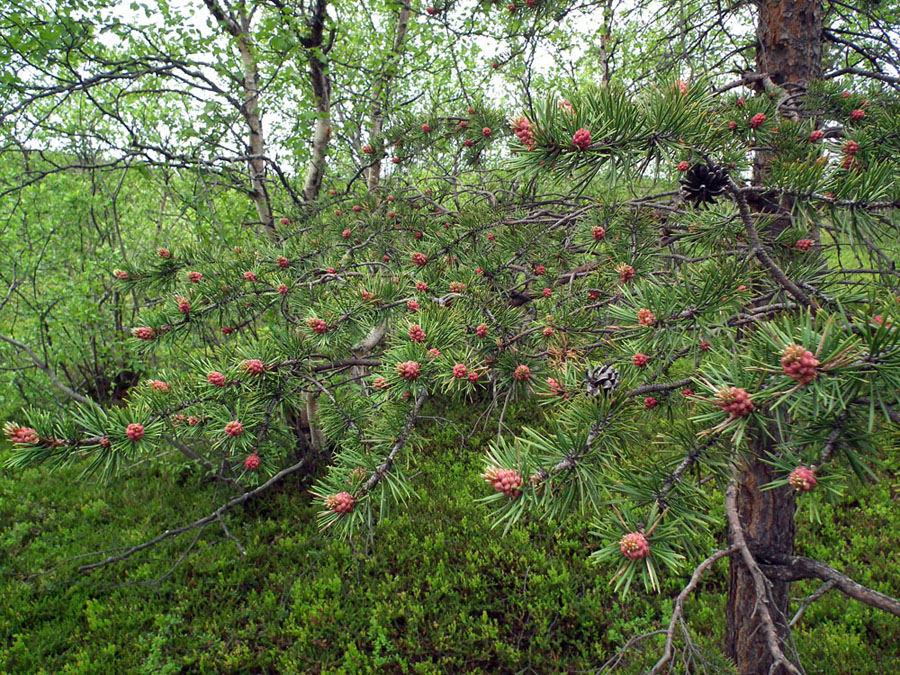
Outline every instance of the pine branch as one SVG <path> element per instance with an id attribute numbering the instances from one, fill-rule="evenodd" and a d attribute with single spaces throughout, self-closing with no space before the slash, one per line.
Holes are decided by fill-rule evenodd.
<path id="1" fill-rule="evenodd" d="M 790 280 L 777 264 L 768 254 L 761 241 L 746 200 L 746 192 L 737 185 L 733 180 L 729 178 L 729 184 L 738 206 L 740 214 L 752 251 L 774 279 L 802 304 L 815 312 L 817 307 L 800 287 Z"/>
<path id="2" fill-rule="evenodd" d="M 827 581 L 818 589 L 813 593 L 801 601 L 801 605 L 796 612 L 789 623 L 789 627 L 792 628 L 798 623 L 810 605 L 834 587 L 835 583 L 834 581 Z"/>
<path id="3" fill-rule="evenodd" d="M 695 569 L 689 582 L 678 595 L 666 634 L 666 639 L 663 654 L 651 670 L 649 675 L 655 675 L 663 672 L 663 668 L 671 659 L 674 654 L 673 644 L 676 626 L 680 624 L 686 640 L 688 639 L 687 629 L 684 622 L 683 609 L 684 602 L 696 588 L 701 578 L 717 561 L 738 551 L 740 546 L 735 544 L 725 549 L 716 551 L 701 563 Z"/>
<path id="4" fill-rule="evenodd" d="M 410 413 L 408 414 L 405 426 L 398 437 L 388 455 L 373 473 L 362 487 L 360 493 L 362 495 L 366 494 L 372 490 L 385 476 L 391 469 L 397 455 L 405 446 L 411 432 L 414 426 L 420 410 L 427 396 L 427 392 L 423 390 L 418 396 Z"/>
<path id="5" fill-rule="evenodd" d="M 759 613 L 767 644 L 774 663 L 783 666 L 786 671 L 792 675 L 800 675 L 800 671 L 787 659 L 781 648 L 773 619 L 769 607 L 770 602 L 769 585 L 758 564 L 747 545 L 737 508 L 737 483 L 733 478 L 726 489 L 725 506 L 730 538 L 740 555 L 743 563 L 750 575 L 756 588 L 757 596 L 756 608 Z"/>
<path id="6" fill-rule="evenodd" d="M 832 567 L 820 561 L 799 556 L 774 555 L 761 558 L 759 568 L 770 579 L 781 581 L 795 581 L 814 578 L 834 583 L 836 589 L 862 603 L 900 617 L 900 600 L 860 584 Z"/>

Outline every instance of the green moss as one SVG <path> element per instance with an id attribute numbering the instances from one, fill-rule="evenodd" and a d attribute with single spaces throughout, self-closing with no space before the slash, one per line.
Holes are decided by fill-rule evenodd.
<path id="1" fill-rule="evenodd" d="M 166 542 L 112 567 L 83 576 L 75 567 L 102 556 L 75 558 L 98 550 L 137 543 L 208 513 L 227 496 L 223 488 L 189 477 L 178 464 L 141 468 L 109 487 L 77 483 L 73 471 L 50 473 L 34 470 L 0 476 L 0 594 L 0 662 L 8 672 L 321 672 L 336 673 L 557 672 L 596 669 L 633 635 L 661 628 L 685 579 L 666 578 L 660 597 L 632 593 L 623 600 L 611 593 L 606 572 L 587 564 L 587 555 L 596 545 L 584 522 L 526 523 L 503 536 L 474 499 L 484 494 L 481 450 L 494 428 L 463 443 L 460 429 L 467 429 L 466 411 L 458 410 L 451 421 L 434 421 L 427 437 L 435 439 L 415 460 L 417 498 L 354 545 L 329 540 L 316 533 L 315 513 L 302 486 L 293 482 L 225 517 L 230 531 L 247 551 L 243 557 L 217 524 Z M 800 552 L 826 560 L 863 582 L 897 595 L 895 527 L 900 509 L 889 482 L 870 488 L 855 508 L 826 506 L 820 526 L 799 520 Z M 900 621 L 832 593 L 811 606 L 794 636 L 808 672 L 884 673 L 900 660 Z M 714 657 L 721 648 L 727 562 L 722 561 L 685 607 L 698 644 Z M 652 638 L 629 655 L 618 672 L 642 672 L 657 656 L 661 638 Z M 534 419 L 535 410 L 521 405 L 508 413 L 506 423 L 517 426 Z M 808 582 L 796 587 L 797 596 L 811 593 L 817 586 Z M 716 546 L 708 536 L 697 541 L 702 551 Z"/>

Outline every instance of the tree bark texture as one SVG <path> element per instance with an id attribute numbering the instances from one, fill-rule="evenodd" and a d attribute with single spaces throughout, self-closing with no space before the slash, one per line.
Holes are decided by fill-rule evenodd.
<path id="1" fill-rule="evenodd" d="M 757 558 L 793 554 L 795 499 L 788 487 L 764 491 L 759 488 L 776 478 L 771 467 L 760 460 L 760 456 L 768 449 L 762 439 L 757 439 L 757 445 L 738 474 L 737 508 L 750 552 Z M 726 654 L 735 661 L 741 675 L 767 674 L 773 661 L 757 609 L 760 601 L 753 578 L 738 555 L 732 555 L 730 561 L 726 613 Z M 788 633 L 790 582 L 772 581 L 768 603 L 779 639 L 783 642 Z"/>
<path id="2" fill-rule="evenodd" d="M 791 93 L 801 92 L 822 73 L 823 8 L 821 0 L 762 0 L 758 3 L 757 44 L 757 73 L 768 75 L 771 82 Z M 738 473 L 737 507 L 750 551 L 758 558 L 788 556 L 793 554 L 795 501 L 789 488 L 761 491 L 761 487 L 775 478 L 771 467 L 762 461 L 766 454 L 775 450 L 775 441 L 759 431 L 750 442 L 749 452 Z M 765 639 L 757 608 L 759 600 L 753 579 L 738 556 L 731 556 L 726 611 L 726 654 L 734 660 L 741 675 L 766 675 L 774 660 Z M 769 606 L 782 647 L 788 634 L 790 581 L 770 580 Z M 755 166 L 754 179 L 764 181 L 770 156 L 761 154 Z M 778 204 L 781 210 L 790 205 Z M 776 223 L 775 228 L 785 225 Z"/>

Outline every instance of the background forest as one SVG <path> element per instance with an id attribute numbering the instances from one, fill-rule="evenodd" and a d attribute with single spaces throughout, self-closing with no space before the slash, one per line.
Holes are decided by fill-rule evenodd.
<path id="1" fill-rule="evenodd" d="M 898 207 L 900 203 L 900 4 L 865 0 L 711 2 L 450 0 L 428 4 L 333 0 L 11 1 L 0 7 L 0 418 L 0 636 L 0 672 L 591 672 L 886 673 L 900 664 L 900 579 L 898 563 L 900 372 Z"/>

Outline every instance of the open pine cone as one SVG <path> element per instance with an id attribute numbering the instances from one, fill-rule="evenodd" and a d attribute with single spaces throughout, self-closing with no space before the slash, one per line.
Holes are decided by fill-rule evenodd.
<path id="1" fill-rule="evenodd" d="M 715 203 L 716 199 L 724 193 L 728 185 L 728 175 L 724 167 L 702 163 L 697 163 L 688 170 L 680 181 L 685 199 L 697 205 L 706 203 L 711 204 Z"/>
<path id="2" fill-rule="evenodd" d="M 611 364 L 607 364 L 586 369 L 586 377 L 584 381 L 587 395 L 596 397 L 602 393 L 607 394 L 613 393 L 618 386 L 620 377 L 618 370 Z"/>

